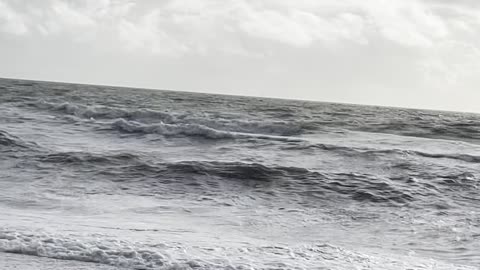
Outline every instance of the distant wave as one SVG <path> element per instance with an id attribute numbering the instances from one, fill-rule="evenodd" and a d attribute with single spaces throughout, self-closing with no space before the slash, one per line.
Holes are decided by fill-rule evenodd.
<path id="1" fill-rule="evenodd" d="M 182 135 L 189 136 L 196 136 L 203 137 L 211 139 L 228 139 L 235 138 L 238 136 L 234 133 L 225 131 L 216 130 L 202 125 L 194 124 L 167 124 L 163 123 L 151 124 L 143 124 L 138 122 L 132 121 L 128 121 L 124 119 L 119 119 L 112 124 L 112 127 L 120 131 L 132 133 L 157 134 L 168 136 Z"/>
<path id="2" fill-rule="evenodd" d="M 122 119 L 144 123 L 156 123 L 160 122 L 168 124 L 199 125 L 213 129 L 217 129 L 231 132 L 248 133 L 271 135 L 287 136 L 298 135 L 310 130 L 316 129 L 313 122 L 301 122 L 295 123 L 283 121 L 274 121 L 276 122 L 245 120 L 227 119 L 219 118 L 215 119 L 206 117 L 198 117 L 183 114 L 181 115 L 165 112 L 145 109 L 135 109 L 129 110 L 104 106 L 88 106 L 66 102 L 64 103 L 54 103 L 43 101 L 38 101 L 29 104 L 38 108 L 62 112 L 66 114 L 88 119 Z"/>
<path id="3" fill-rule="evenodd" d="M 112 128 L 122 132 L 146 134 L 158 134 L 166 136 L 178 136 L 180 135 L 194 137 L 202 137 L 208 139 L 264 139 L 282 141 L 301 141 L 300 139 L 293 137 L 269 135 L 249 133 L 238 132 L 219 130 L 199 124 L 169 124 L 165 123 L 145 124 L 139 122 L 122 119 L 119 119 L 112 123 Z"/>
<path id="4" fill-rule="evenodd" d="M 415 119 L 410 121 L 407 119 L 402 119 L 386 123 L 369 123 L 362 126 L 349 127 L 346 123 L 345 128 L 353 130 L 376 133 L 394 134 L 404 136 L 423 138 L 454 140 L 459 140 L 467 142 L 476 142 L 478 145 L 478 140 L 480 140 L 480 125 L 477 121 L 460 119 L 462 118 L 448 119 L 431 117 L 424 119 Z"/>
<path id="5" fill-rule="evenodd" d="M 455 140 L 460 139 L 468 142 L 480 139 L 480 125 L 473 121 L 455 122 L 445 118 L 438 124 L 434 125 L 427 119 L 420 118 L 410 124 L 403 121 L 394 121 L 385 123 L 379 122 L 366 123 L 362 125 L 356 121 L 351 122 L 340 119 L 320 119 L 280 121 L 261 121 L 218 118 L 206 115 L 198 116 L 146 109 L 125 109 L 99 105 L 85 105 L 68 102 L 58 103 L 41 100 L 26 103 L 36 108 L 55 111 L 85 119 L 122 119 L 149 124 L 161 122 L 167 124 L 185 124 L 199 125 L 221 131 L 282 136 L 292 136 L 306 134 L 327 127 L 346 130 L 377 133 L 394 134 L 413 137 Z M 335 117 L 349 117 L 348 114 L 343 113 Z M 272 109 L 259 110 L 267 113 Z"/>
<path id="6" fill-rule="evenodd" d="M 318 149 L 337 152 L 341 154 L 349 156 L 368 157 L 383 155 L 410 155 L 428 158 L 445 159 L 452 159 L 472 163 L 480 163 L 480 156 L 465 154 L 457 154 L 435 153 L 429 153 L 421 151 L 412 150 L 392 149 L 384 149 L 362 148 L 335 145 L 331 144 L 299 144 L 301 145 L 286 146 L 281 149 L 288 150 L 295 150 Z"/>
<path id="7" fill-rule="evenodd" d="M 61 103 L 57 103 L 47 102 L 43 100 L 29 103 L 30 105 L 41 109 L 45 109 L 62 112 L 69 115 L 73 115 L 81 118 L 110 119 L 120 118 L 131 119 L 154 119 L 166 122 L 174 122 L 175 116 L 169 113 L 145 109 L 133 110 L 129 110 L 98 105 L 94 106 L 89 106 L 67 102 Z"/>

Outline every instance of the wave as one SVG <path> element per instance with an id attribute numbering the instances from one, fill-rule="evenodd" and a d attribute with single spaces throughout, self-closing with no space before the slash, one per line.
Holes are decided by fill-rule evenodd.
<path id="1" fill-rule="evenodd" d="M 182 162 L 167 164 L 167 168 L 172 171 L 188 174 L 194 174 L 218 176 L 230 179 L 239 179 L 261 181 L 272 181 L 279 178 L 301 177 L 310 174 L 315 174 L 307 169 L 294 167 L 272 166 L 266 166 L 261 164 L 255 163 L 229 162 L 211 162 L 192 161 L 188 162 Z"/>
<path id="2" fill-rule="evenodd" d="M 148 183 L 150 194 L 156 188 L 166 192 L 176 192 L 184 194 L 207 191 L 222 194 L 230 188 L 241 186 L 254 189 L 256 192 L 268 194 L 276 197 L 275 192 L 284 192 L 284 194 L 309 198 L 307 201 L 323 200 L 343 198 L 366 202 L 394 204 L 404 204 L 414 200 L 411 189 L 407 187 L 402 188 L 392 183 L 387 179 L 370 175 L 347 173 L 325 173 L 298 167 L 290 167 L 239 162 L 201 161 L 159 162 L 143 160 L 137 156 L 125 154 L 109 155 L 81 153 L 68 153 L 51 154 L 44 156 L 37 156 L 37 161 L 47 163 L 61 164 L 65 166 L 72 166 L 73 171 L 78 170 L 84 172 L 83 168 L 91 168 L 95 167 L 90 178 L 96 181 L 109 181 L 120 183 L 137 192 L 142 192 L 141 187 Z"/>
<path id="3" fill-rule="evenodd" d="M 428 158 L 441 159 L 450 159 L 457 160 L 470 163 L 480 163 L 480 156 L 472 155 L 468 154 L 440 153 L 429 153 L 421 151 L 413 150 L 391 149 L 384 149 L 362 148 L 343 146 L 336 145 L 330 144 L 324 144 L 319 143 L 315 144 L 306 144 L 290 146 L 283 147 L 282 149 L 287 150 L 298 150 L 317 149 L 336 152 L 344 155 L 358 157 L 364 157 L 381 156 L 379 155 L 388 156 L 392 155 L 411 156 L 416 156 Z"/>
<path id="4" fill-rule="evenodd" d="M 298 194 L 315 199 L 326 199 L 333 194 L 337 196 L 339 195 L 357 201 L 362 201 L 375 203 L 404 204 L 414 200 L 413 195 L 409 189 L 400 189 L 396 186 L 392 184 L 386 179 L 363 174 L 345 173 L 323 173 L 302 168 L 297 167 L 267 166 L 256 163 L 226 162 L 184 162 L 169 164 L 166 167 L 171 171 L 181 172 L 183 174 L 194 174 L 210 176 L 218 176 L 223 179 L 242 180 L 240 183 L 249 185 L 253 184 L 254 187 L 267 187 L 288 192 L 285 194 Z M 263 183 L 268 185 L 258 185 L 258 182 Z"/>
<path id="5" fill-rule="evenodd" d="M 465 154 L 436 154 L 428 153 L 417 151 L 409 151 L 407 152 L 413 153 L 417 155 L 429 158 L 451 159 L 472 163 L 480 163 L 480 156 L 471 155 Z"/>
<path id="6" fill-rule="evenodd" d="M 146 109 L 129 109 L 115 108 L 97 105 L 93 106 L 89 106 L 67 102 L 63 103 L 54 103 L 43 101 L 28 103 L 32 106 L 37 108 L 58 111 L 63 113 L 81 118 L 92 119 L 122 119 L 144 123 L 156 123 L 160 122 L 168 124 L 199 125 L 214 129 L 232 132 L 260 134 L 270 135 L 287 136 L 298 135 L 316 128 L 313 122 L 297 121 L 299 122 L 275 121 L 261 121 L 249 120 L 227 119 L 215 116 L 211 116 L 197 117 L 193 115 L 183 114 L 177 114 Z"/>
<path id="7" fill-rule="evenodd" d="M 42 100 L 33 103 L 29 103 L 29 105 L 42 109 L 47 109 L 62 112 L 69 115 L 73 115 L 81 118 L 94 119 L 113 119 L 117 118 L 134 119 L 155 119 L 167 122 L 174 122 L 175 116 L 169 113 L 145 109 L 135 110 L 129 110 L 98 105 L 94 106 L 89 106 L 67 102 L 61 103 L 53 103 Z"/>
<path id="8" fill-rule="evenodd" d="M 39 155 L 35 157 L 38 161 L 49 163 L 77 164 L 83 165 L 87 164 L 100 165 L 104 165 L 106 164 L 111 165 L 129 163 L 136 162 L 136 163 L 140 162 L 139 157 L 133 154 L 128 153 L 108 154 L 97 154 L 82 152 L 61 152 L 63 153 L 58 153 L 43 155 Z"/>
<path id="9" fill-rule="evenodd" d="M 385 123 L 379 123 L 375 122 L 369 123 L 364 123 L 363 126 L 352 126 L 346 125 L 342 128 L 366 132 L 392 134 L 403 136 L 423 138 L 440 139 L 469 142 L 478 144 L 478 140 L 480 140 L 480 125 L 477 120 L 465 119 L 458 117 L 445 117 L 431 116 L 427 118 L 412 118 L 410 122 L 408 119 L 403 118 L 393 121 L 389 121 Z"/>
<path id="10" fill-rule="evenodd" d="M 292 137 L 247 133 L 229 131 L 219 130 L 198 124 L 169 124 L 165 123 L 147 124 L 134 121 L 128 121 L 124 119 L 119 119 L 112 123 L 112 128 L 122 132 L 146 134 L 157 134 L 165 136 L 178 136 L 180 135 L 190 137 L 202 137 L 208 139 L 262 139 L 282 141 L 301 141 L 300 139 Z"/>
<path id="11" fill-rule="evenodd" d="M 196 136 L 203 137 L 211 139 L 226 139 L 237 138 L 235 133 L 217 130 L 202 125 L 194 124 L 171 124 L 161 123 L 148 125 L 133 121 L 128 121 L 124 119 L 118 119 L 117 121 L 113 122 L 112 127 L 120 131 L 131 133 L 158 134 L 168 136 L 182 135 L 189 136 Z"/>
<path id="12" fill-rule="evenodd" d="M 162 173 L 166 176 L 175 174 L 182 175 L 186 175 L 193 174 L 211 176 L 217 176 L 229 179 L 240 179 L 262 181 L 271 181 L 283 177 L 288 177 L 303 176 L 307 174 L 316 174 L 307 169 L 295 167 L 273 166 L 268 166 L 256 163 L 230 162 L 208 161 L 193 161 L 169 162 L 149 162 L 136 155 L 127 153 L 107 154 L 83 152 L 62 152 L 50 154 L 33 156 L 37 162 L 60 164 L 72 166 L 93 166 L 104 167 L 104 169 L 113 168 L 121 172 L 122 170 L 133 173 L 142 171 L 144 175 Z"/>

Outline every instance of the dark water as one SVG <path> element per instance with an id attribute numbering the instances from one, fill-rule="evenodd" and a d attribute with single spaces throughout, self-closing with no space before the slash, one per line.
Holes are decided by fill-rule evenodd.
<path id="1" fill-rule="evenodd" d="M 480 115 L 470 114 L 213 95 L 11 80 L 0 80 L 0 238 L 0 251 L 76 261 L 83 261 L 133 269 L 476 269 L 480 264 Z"/>

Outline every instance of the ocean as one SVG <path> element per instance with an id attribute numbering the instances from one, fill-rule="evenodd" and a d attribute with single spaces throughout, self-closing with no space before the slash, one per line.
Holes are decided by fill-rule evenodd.
<path id="1" fill-rule="evenodd" d="M 406 269 L 480 269 L 480 115 L 476 114 L 260 98 L 100 86 L 0 79 L 0 269 L 308 269 Z"/>

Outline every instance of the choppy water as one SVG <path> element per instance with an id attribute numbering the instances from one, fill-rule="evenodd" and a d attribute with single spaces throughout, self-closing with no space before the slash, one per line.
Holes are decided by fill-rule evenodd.
<path id="1" fill-rule="evenodd" d="M 478 269 L 480 262 L 480 115 L 240 97 L 11 80 L 0 80 L 0 252 L 89 262 L 133 269 Z"/>

